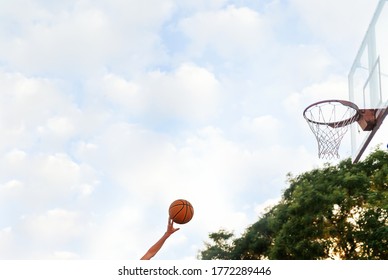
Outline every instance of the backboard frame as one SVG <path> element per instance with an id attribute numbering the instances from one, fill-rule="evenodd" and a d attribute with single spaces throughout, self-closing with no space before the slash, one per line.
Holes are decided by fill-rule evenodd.
<path id="1" fill-rule="evenodd" d="M 351 139 L 352 159 L 354 163 L 358 162 L 361 158 L 372 140 L 380 128 L 384 120 L 388 113 L 388 9 L 387 0 L 380 0 L 354 60 L 348 75 L 349 95 L 349 100 L 363 109 L 368 110 L 374 109 L 375 115 L 376 123 L 372 129 L 368 131 L 360 130 L 356 124 L 351 124 Z"/>

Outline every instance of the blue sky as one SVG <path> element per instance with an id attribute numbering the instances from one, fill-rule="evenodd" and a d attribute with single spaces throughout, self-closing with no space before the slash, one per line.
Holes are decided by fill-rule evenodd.
<path id="1" fill-rule="evenodd" d="M 155 259 L 194 259 L 211 232 L 223 228 L 239 233 L 256 220 L 266 206 L 277 202 L 286 186 L 286 174 L 305 172 L 324 163 L 317 158 L 316 140 L 302 117 L 303 108 L 315 101 L 332 98 L 348 99 L 347 74 L 378 1 L 362 0 L 321 1 L 301 0 L 278 1 L 186 0 L 104 0 L 90 1 L 0 0 L 0 176 L 0 259 L 139 259 L 145 252 L 165 231 L 169 203 L 178 198 L 189 199 L 195 208 L 195 217 L 168 240 Z M 346 136 L 340 153 L 343 158 L 350 156 L 350 141 Z M 387 139 L 386 129 L 376 137 L 376 144 Z"/>

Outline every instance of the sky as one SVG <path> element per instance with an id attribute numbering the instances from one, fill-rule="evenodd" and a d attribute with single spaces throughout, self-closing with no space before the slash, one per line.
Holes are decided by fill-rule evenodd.
<path id="1" fill-rule="evenodd" d="M 295 175 L 320 167 L 325 162 L 317 158 L 317 143 L 302 114 L 305 107 L 314 102 L 329 98 L 348 99 L 347 75 L 377 4 L 377 0 L 121 0 L 0 0 L 0 259 L 138 259 L 159 239 L 166 229 L 169 204 L 177 198 L 188 199 L 194 207 L 194 218 L 169 238 L 155 259 L 194 259 L 207 241 L 209 233 L 224 229 L 240 234 L 260 217 L 267 207 L 276 203 L 287 186 L 287 173 Z M 340 150 L 341 160 L 350 156 L 350 138 L 346 135 Z M 376 144 L 387 140 L 388 127 L 383 125 L 375 140 Z"/>

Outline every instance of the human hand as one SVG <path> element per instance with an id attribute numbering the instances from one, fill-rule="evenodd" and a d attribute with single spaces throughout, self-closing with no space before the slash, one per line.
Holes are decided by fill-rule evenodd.
<path id="1" fill-rule="evenodd" d="M 173 224 L 174 226 L 173 218 L 172 220 L 169 216 L 168 221 L 168 222 L 166 234 L 169 236 L 178 230 L 180 229 L 178 228 L 174 228 Z"/>

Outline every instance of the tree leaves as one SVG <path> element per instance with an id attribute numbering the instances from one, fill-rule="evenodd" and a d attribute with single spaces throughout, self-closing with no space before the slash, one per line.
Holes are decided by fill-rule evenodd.
<path id="1" fill-rule="evenodd" d="M 272 208 L 255 223 L 247 228 L 243 235 L 237 238 L 231 233 L 223 231 L 209 235 L 215 244 L 206 243 L 206 248 L 200 254 L 200 258 L 205 259 L 325 259 L 333 258 L 346 259 L 388 259 L 388 153 L 381 150 L 376 150 L 363 161 L 353 165 L 350 159 L 343 160 L 336 166 L 326 165 L 322 168 L 313 170 L 294 177 L 288 173 L 287 180 L 290 186 L 284 191 L 281 201 Z"/>

